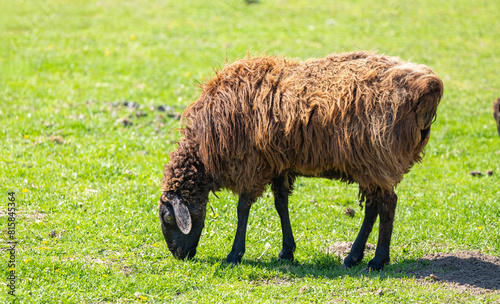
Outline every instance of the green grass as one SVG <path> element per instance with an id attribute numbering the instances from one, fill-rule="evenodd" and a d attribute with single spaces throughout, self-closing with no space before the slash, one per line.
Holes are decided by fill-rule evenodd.
<path id="1" fill-rule="evenodd" d="M 500 94 L 500 4 L 495 1 L 344 1 L 262 1 L 248 6 L 244 1 L 69 1 L 65 0 L 25 1 L 0 0 L 0 157 L 1 211 L 7 208 L 9 190 L 16 192 L 17 214 L 17 301 L 26 303 L 129 302 L 224 303 L 280 302 L 479 302 L 500 300 L 500 294 L 471 295 L 438 285 L 423 286 L 398 271 L 428 253 L 473 250 L 500 257 L 500 142 L 491 114 L 491 104 Z M 280 224 L 269 193 L 252 208 L 245 256 L 241 265 L 230 267 L 223 262 L 232 245 L 236 221 L 236 196 L 224 191 L 211 199 L 206 225 L 195 260 L 185 262 L 174 260 L 163 242 L 156 211 L 162 169 L 178 137 L 179 122 L 151 108 L 167 104 L 179 112 L 200 95 L 196 85 L 227 60 L 241 58 L 249 51 L 304 59 L 358 49 L 374 50 L 431 66 L 445 83 L 445 92 L 423 163 L 414 167 L 397 189 L 399 198 L 390 264 L 382 273 L 359 274 L 370 258 L 354 269 L 341 269 L 342 260 L 324 253 L 333 242 L 354 240 L 364 214 L 357 209 L 357 188 L 334 181 L 299 178 L 290 206 L 291 218 L 297 243 L 296 264 L 280 264 L 276 258 L 281 246 Z M 4 250 L 0 256 L 1 273 L 0 302 L 11 301 L 6 285 L 8 255 Z M 0 222 L 2 248 L 6 248 L 7 217 L 3 213 Z M 471 177 L 470 170 L 495 171 L 491 177 Z M 122 100 L 134 101 L 141 106 L 135 110 L 119 105 Z M 348 206 L 359 211 L 353 219 L 342 216 Z M 134 125 L 124 127 L 119 121 L 127 117 Z M 378 234 L 374 231 L 368 242 L 375 244 Z M 380 287 L 385 291 L 383 297 L 375 294 Z"/>

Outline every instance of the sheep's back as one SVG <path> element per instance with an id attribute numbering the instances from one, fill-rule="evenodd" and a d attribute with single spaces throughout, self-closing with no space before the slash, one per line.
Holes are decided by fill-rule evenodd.
<path id="1" fill-rule="evenodd" d="M 423 147 L 418 122 L 415 116 L 418 93 L 412 92 L 412 85 L 425 75 L 432 75 L 431 70 L 423 66 L 403 62 L 396 58 L 376 55 L 364 52 L 355 52 L 330 56 L 301 63 L 293 60 L 270 57 L 254 58 L 238 61 L 227 66 L 203 86 L 203 91 L 198 101 L 189 107 L 183 116 L 187 123 L 184 135 L 195 137 L 200 144 L 201 156 L 210 172 L 220 175 L 231 172 L 227 183 L 238 184 L 238 180 L 247 185 L 253 179 L 263 180 L 287 171 L 310 176 L 326 176 L 325 172 L 337 172 L 347 180 L 358 182 L 363 189 L 380 188 L 390 190 L 398 183 L 415 162 L 420 160 Z M 237 187 L 244 187 L 236 185 L 234 190 L 240 192 Z"/>

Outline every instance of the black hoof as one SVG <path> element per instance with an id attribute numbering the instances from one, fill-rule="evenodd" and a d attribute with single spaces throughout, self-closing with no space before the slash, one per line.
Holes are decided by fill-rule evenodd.
<path id="1" fill-rule="evenodd" d="M 282 250 L 279 254 L 278 257 L 279 260 L 283 260 L 292 262 L 293 260 L 294 262 L 294 253 L 292 252 L 287 252 Z"/>
<path id="2" fill-rule="evenodd" d="M 243 254 L 237 254 L 232 252 L 227 256 L 226 261 L 229 264 L 234 264 L 232 265 L 240 264 L 242 259 Z"/>
<path id="3" fill-rule="evenodd" d="M 355 266 L 360 263 L 363 258 L 363 256 L 359 257 L 354 257 L 349 254 L 344 260 L 343 266 L 347 268 L 351 268 L 351 267 Z"/>
<path id="4" fill-rule="evenodd" d="M 383 270 L 384 266 L 389 264 L 390 260 L 388 259 L 379 259 L 373 258 L 368 264 L 366 268 L 367 271 L 379 271 Z"/>

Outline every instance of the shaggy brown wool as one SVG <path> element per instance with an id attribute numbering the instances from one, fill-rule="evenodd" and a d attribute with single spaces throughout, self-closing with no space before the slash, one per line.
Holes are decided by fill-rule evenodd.
<path id="1" fill-rule="evenodd" d="M 498 98 L 494 104 L 493 107 L 493 116 L 495 120 L 497 126 L 497 130 L 500 137 L 500 98 Z"/>
<path id="2" fill-rule="evenodd" d="M 213 187 L 208 176 L 205 172 L 205 168 L 199 157 L 199 145 L 195 144 L 191 141 L 184 139 L 178 144 L 178 148 L 173 151 L 170 155 L 170 161 L 168 165 L 165 164 L 162 191 L 172 191 L 177 192 L 189 202 L 204 202 L 208 196 L 209 192 Z"/>
<path id="3" fill-rule="evenodd" d="M 302 62 L 289 59 L 273 57 L 248 58 L 229 64 L 203 85 L 200 98 L 183 112 L 183 138 L 178 147 L 170 156 L 171 161 L 165 168 L 162 191 L 187 191 L 183 197 L 189 202 L 199 189 L 204 189 L 203 194 L 223 188 L 254 198 L 258 198 L 275 176 L 286 175 L 292 180 L 296 175 L 335 178 L 359 184 L 361 196 L 369 198 L 379 190 L 391 192 L 415 163 L 421 160 L 430 128 L 443 92 L 443 83 L 427 66 L 402 61 L 397 58 L 366 52 L 350 52 Z"/>

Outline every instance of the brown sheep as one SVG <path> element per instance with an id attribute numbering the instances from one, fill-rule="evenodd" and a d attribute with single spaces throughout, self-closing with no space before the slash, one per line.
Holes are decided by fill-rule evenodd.
<path id="1" fill-rule="evenodd" d="M 493 107 L 493 116 L 496 123 L 497 129 L 499 136 L 500 136 L 500 99 L 499 97 L 494 104 Z"/>
<path id="2" fill-rule="evenodd" d="M 358 236 L 344 262 L 348 268 L 362 261 L 366 242 L 378 215 L 380 215 L 380 232 L 375 256 L 368 264 L 368 269 L 382 269 L 389 261 L 389 250 L 397 198 L 394 189 L 413 165 L 421 160 L 443 91 L 442 81 L 426 66 L 402 61 L 398 58 L 366 52 L 350 52 L 302 62 L 289 59 L 273 57 L 248 58 L 229 64 L 202 86 L 202 95 L 183 112 L 183 137 L 171 154 L 169 163 L 165 166 L 159 212 L 163 234 L 169 249 L 177 259 L 194 257 L 204 223 L 209 192 L 227 188 L 240 196 L 237 208 L 238 220 L 235 241 L 227 259 L 228 263 L 239 263 L 245 251 L 245 236 L 250 207 L 270 183 L 275 197 L 275 205 L 281 220 L 284 244 L 278 258 L 293 260 L 295 244 L 288 212 L 288 199 L 297 176 L 320 177 L 358 183 L 361 202 L 366 202 L 365 218 Z"/>

